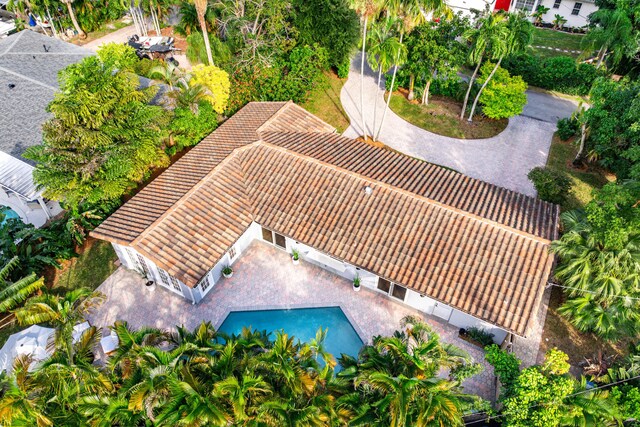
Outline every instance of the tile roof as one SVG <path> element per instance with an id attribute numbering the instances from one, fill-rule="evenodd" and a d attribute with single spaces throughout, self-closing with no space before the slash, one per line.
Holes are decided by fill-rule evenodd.
<path id="1" fill-rule="evenodd" d="M 227 251 L 253 221 L 315 248 L 523 336 L 532 314 L 538 306 L 554 258 L 548 253 L 549 239 L 555 234 L 557 207 L 466 177 L 446 169 L 327 133 L 332 129 L 292 103 L 250 103 L 128 202 L 92 233 L 96 237 L 131 246 L 188 285 L 194 286 Z M 287 128 L 288 122 L 296 132 L 279 136 L 274 132 Z M 373 190 L 370 195 L 363 192 L 366 185 Z"/>

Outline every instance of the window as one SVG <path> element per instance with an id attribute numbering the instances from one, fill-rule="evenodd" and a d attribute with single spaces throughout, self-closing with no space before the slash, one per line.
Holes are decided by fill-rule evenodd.
<path id="1" fill-rule="evenodd" d="M 262 228 L 262 239 L 270 243 L 273 243 L 273 235 L 271 231 L 263 227 Z"/>
<path id="2" fill-rule="evenodd" d="M 284 236 L 277 233 L 274 233 L 275 237 L 275 244 L 280 247 L 284 249 L 286 249 L 286 240 Z"/>
<path id="3" fill-rule="evenodd" d="M 535 3 L 535 0 L 516 0 L 515 9 L 522 10 L 524 10 L 528 12 L 531 12 Z"/>
<path id="4" fill-rule="evenodd" d="M 138 261 L 143 271 L 145 277 L 149 279 L 150 279 L 150 276 L 148 267 L 144 258 L 139 254 L 137 254 Z"/>
<path id="5" fill-rule="evenodd" d="M 158 268 L 158 270 L 161 280 L 164 285 L 168 287 L 171 286 L 167 273 L 162 269 L 160 268 Z"/>
<path id="6" fill-rule="evenodd" d="M 404 301 L 407 290 L 405 287 L 395 284 L 394 284 L 392 292 L 392 296 L 403 301 Z"/>
<path id="7" fill-rule="evenodd" d="M 559 9 L 559 8 L 561 4 L 561 0 L 555 0 L 553 5 L 553 9 Z"/>
<path id="8" fill-rule="evenodd" d="M 237 255 L 237 251 L 235 246 L 232 246 L 228 253 L 230 261 L 235 259 Z"/>
<path id="9" fill-rule="evenodd" d="M 389 281 L 382 278 L 379 278 L 377 288 L 380 290 L 386 292 L 384 293 L 388 293 L 391 287 L 391 283 Z"/>
<path id="10" fill-rule="evenodd" d="M 574 5 L 573 9 L 571 13 L 573 15 L 579 15 L 579 13 L 581 9 L 582 3 L 576 2 Z"/>
<path id="11" fill-rule="evenodd" d="M 172 276 L 170 276 L 171 282 L 173 287 L 178 291 L 182 292 L 182 290 L 180 284 L 177 279 L 176 279 Z"/>
<path id="12" fill-rule="evenodd" d="M 203 292 L 204 291 L 210 286 L 210 280 L 208 275 L 200 282 L 200 286 Z"/>

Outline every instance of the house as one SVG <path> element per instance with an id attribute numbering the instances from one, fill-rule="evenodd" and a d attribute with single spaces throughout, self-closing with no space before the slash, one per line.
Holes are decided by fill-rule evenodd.
<path id="1" fill-rule="evenodd" d="M 464 15 L 472 16 L 472 10 L 483 11 L 488 5 L 491 11 L 504 10 L 511 12 L 524 11 L 528 14 L 535 12 L 539 6 L 544 6 L 550 9 L 542 18 L 542 21 L 546 23 L 552 23 L 556 14 L 563 16 L 567 21 L 563 26 L 571 28 L 579 28 L 587 26 L 589 22 L 588 18 L 590 14 L 598 10 L 594 0 L 582 0 L 578 1 L 572 0 L 447 0 L 447 3 L 454 12 L 460 12 Z"/>
<path id="2" fill-rule="evenodd" d="M 255 238 L 286 251 L 298 250 L 302 259 L 351 280 L 359 275 L 362 285 L 460 327 L 481 326 L 491 331 L 499 342 L 509 333 L 525 336 L 539 304 L 554 261 L 548 246 L 557 236 L 558 206 L 508 190 L 396 152 L 371 146 L 336 134 L 333 128 L 293 103 L 249 103 L 132 198 L 91 233 L 94 237 L 111 242 L 123 266 L 136 270 L 170 291 L 196 304 L 219 282 L 224 265 L 232 265 Z"/>
<path id="3" fill-rule="evenodd" d="M 42 142 L 42 124 L 51 117 L 46 109 L 58 88 L 58 72 L 67 66 L 79 61 L 92 53 L 75 45 L 28 30 L 24 30 L 0 41 L 0 210 L 10 209 L 10 215 L 19 217 L 26 223 L 42 226 L 47 220 L 61 211 L 59 204 L 45 199 L 34 183 L 32 177 L 34 163 L 22 156 L 28 148 Z"/>

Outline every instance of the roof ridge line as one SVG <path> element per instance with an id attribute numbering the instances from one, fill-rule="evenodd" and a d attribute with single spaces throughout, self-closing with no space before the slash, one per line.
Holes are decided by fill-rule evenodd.
<path id="1" fill-rule="evenodd" d="M 25 31 L 27 31 L 27 29 L 23 30 L 24 31 L 19 32 L 15 39 L 7 48 L 4 52 L 0 53 L 0 57 L 1 57 L 12 50 L 13 48 L 22 37 Z"/>
<path id="2" fill-rule="evenodd" d="M 457 215 L 465 216 L 477 221 L 502 229 L 506 231 L 540 243 L 547 244 L 552 242 L 549 240 L 498 222 L 448 205 L 438 201 L 386 183 L 349 170 L 315 158 L 268 142 L 261 139 L 260 140 L 247 146 L 264 145 L 279 151 L 288 153 L 302 158 L 313 163 L 319 164 L 334 170 L 352 175 L 364 180 L 394 191 L 400 192 L 412 198 L 419 200 L 425 200 L 431 204 L 445 210 L 452 212 Z"/>
<path id="3" fill-rule="evenodd" d="M 274 113 L 266 120 L 256 129 L 256 134 L 258 134 L 262 131 L 263 127 L 267 126 L 269 124 L 285 111 L 288 106 L 294 102 L 290 100 L 289 101 L 285 101 L 283 105 Z"/>
<path id="4" fill-rule="evenodd" d="M 136 244 L 154 228 L 162 222 L 168 216 L 174 212 L 181 203 L 197 191 L 207 182 L 211 175 L 215 174 L 220 169 L 225 166 L 234 159 L 241 153 L 254 146 L 260 140 L 235 148 L 232 152 L 214 167 L 184 194 L 177 200 L 159 217 L 145 228 L 130 244 L 132 246 Z"/>
<path id="5" fill-rule="evenodd" d="M 8 69 L 4 67 L 0 66 L 0 71 L 2 71 L 28 81 L 37 85 L 54 91 L 55 92 L 59 90 L 58 88 L 51 86 L 34 79 Z"/>

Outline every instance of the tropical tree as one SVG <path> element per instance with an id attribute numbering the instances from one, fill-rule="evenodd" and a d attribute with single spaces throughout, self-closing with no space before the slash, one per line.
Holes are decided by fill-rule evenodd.
<path id="1" fill-rule="evenodd" d="M 14 282 L 10 282 L 10 274 L 14 269 L 19 268 L 20 262 L 18 257 L 14 257 L 0 269 L 0 313 L 5 312 L 16 307 L 26 300 L 36 292 L 44 288 L 44 278 L 38 278 L 34 272 Z"/>
<path id="2" fill-rule="evenodd" d="M 376 91 L 379 91 L 382 81 L 382 74 L 388 70 L 393 64 L 402 47 L 397 37 L 393 36 L 393 28 L 396 22 L 392 19 L 383 21 L 374 24 L 369 34 L 367 61 L 372 69 L 378 71 L 377 80 L 377 86 Z M 376 130 L 377 102 L 374 106 L 373 125 L 372 129 Z"/>
<path id="3" fill-rule="evenodd" d="M 118 71 L 102 63 L 97 57 L 88 57 L 79 63 L 71 65 L 61 72 L 61 91 L 57 93 L 48 108 L 54 117 L 43 125 L 43 144 L 29 149 L 26 155 L 38 163 L 34 171 L 34 179 L 44 190 L 45 197 L 63 201 L 72 211 L 84 202 L 93 203 L 116 200 L 145 177 L 151 167 L 167 165 L 168 160 L 162 151 L 164 114 L 161 107 L 148 105 L 155 94 L 156 88 L 138 90 L 138 77 L 128 72 Z"/>
<path id="4" fill-rule="evenodd" d="M 640 5 L 636 3 L 623 0 L 617 0 L 613 8 L 609 7 L 602 7 L 588 17 L 593 28 L 590 29 L 585 38 L 585 42 L 599 49 L 597 66 L 600 67 L 603 63 L 605 57 L 609 51 L 612 52 L 611 58 L 614 65 L 618 65 L 623 58 L 633 58 L 640 50 L 638 39 L 640 35 L 640 23 L 638 23 L 638 16 L 640 16 Z"/>
<path id="5" fill-rule="evenodd" d="M 559 14 L 555 14 L 552 22 L 553 26 L 553 29 L 556 30 L 561 29 L 567 21 L 567 19 L 563 17 L 563 16 Z"/>
<path id="6" fill-rule="evenodd" d="M 25 305 L 14 312 L 20 325 L 31 325 L 43 323 L 47 323 L 53 326 L 55 330 L 53 342 L 54 348 L 63 352 L 68 361 L 73 361 L 78 348 L 73 346 L 73 329 L 75 325 L 84 321 L 85 316 L 104 301 L 104 295 L 85 288 L 80 288 L 68 292 L 63 296 L 48 293 L 29 299 Z"/>
<path id="7" fill-rule="evenodd" d="M 30 375 L 29 370 L 32 361 L 30 357 L 26 355 L 22 355 L 15 358 L 13 366 L 12 372 L 9 376 L 4 370 L 0 375 L 0 422 L 4 425 L 33 425 L 40 427 L 53 426 L 53 421 L 45 412 L 41 401 L 35 391 L 39 385 L 32 375 Z"/>
<path id="8" fill-rule="evenodd" d="M 572 163 L 574 166 L 578 166 L 582 163 L 584 155 L 585 145 L 589 130 L 588 123 L 587 111 L 589 107 L 588 104 L 584 104 L 583 102 L 580 102 L 576 111 L 572 115 L 571 119 L 577 122 L 579 126 L 580 130 L 580 135 L 578 151 Z"/>
<path id="9" fill-rule="evenodd" d="M 69 16 L 78 35 L 81 39 L 85 39 L 87 36 L 78 23 L 72 4 L 73 4 L 75 0 L 60 0 L 62 3 L 66 5 Z"/>
<path id="10" fill-rule="evenodd" d="M 443 0 L 393 0 L 388 6 L 387 13 L 399 20 L 399 42 L 402 47 L 397 53 L 394 62 L 394 67 L 389 92 L 380 125 L 373 140 L 377 140 L 383 127 L 386 114 L 389 108 L 390 101 L 392 96 L 398 69 L 406 60 L 407 50 L 403 42 L 404 35 L 409 33 L 418 25 L 425 22 L 428 16 L 450 16 L 451 11 Z"/>
<path id="11" fill-rule="evenodd" d="M 535 12 L 531 13 L 531 15 L 534 19 L 534 25 L 538 26 L 542 24 L 542 17 L 551 9 L 543 5 L 539 5 L 536 10 Z"/>
<path id="12" fill-rule="evenodd" d="M 469 55 L 468 57 L 469 63 L 476 66 L 469 80 L 467 90 L 463 102 L 460 118 L 462 120 L 465 114 L 470 94 L 473 87 L 480 68 L 485 58 L 496 59 L 502 52 L 506 50 L 506 42 L 508 35 L 507 29 L 505 23 L 505 15 L 501 12 L 493 13 L 486 11 L 484 15 L 477 20 L 476 27 L 468 30 L 463 36 L 470 41 Z"/>
<path id="13" fill-rule="evenodd" d="M 382 1 L 378 0 L 350 0 L 351 6 L 361 18 L 362 26 L 361 51 L 360 78 L 361 85 L 360 98 L 361 121 L 363 134 L 363 138 L 367 141 L 368 135 L 366 125 L 364 107 L 364 69 L 366 57 L 367 31 L 370 19 L 375 19 L 380 11 Z"/>
<path id="14" fill-rule="evenodd" d="M 640 196 L 636 185 L 631 182 L 624 184 L 608 184 L 595 194 L 594 199 L 585 208 L 585 212 L 575 211 L 564 213 L 561 218 L 565 232 L 561 239 L 552 243 L 552 251 L 558 255 L 559 262 L 554 275 L 565 288 L 567 300 L 560 310 L 581 331 L 593 332 L 607 340 L 613 340 L 626 334 L 634 334 L 640 322 L 639 308 L 640 260 L 640 214 L 637 206 Z"/>
<path id="15" fill-rule="evenodd" d="M 498 27 L 500 33 L 504 31 L 505 39 L 494 40 L 492 44 L 491 55 L 491 59 L 497 59 L 497 62 L 490 74 L 486 77 L 475 98 L 469 115 L 468 122 L 472 121 L 478 103 L 485 89 L 498 69 L 505 56 L 509 54 L 517 54 L 525 52 L 533 39 L 533 26 L 523 14 L 510 13 L 504 23 Z"/>
<path id="16" fill-rule="evenodd" d="M 201 30 L 203 36 L 209 65 L 214 65 L 211 49 L 207 28 L 207 21 L 205 17 L 207 12 L 208 4 L 208 0 L 193 0 Z"/>

